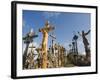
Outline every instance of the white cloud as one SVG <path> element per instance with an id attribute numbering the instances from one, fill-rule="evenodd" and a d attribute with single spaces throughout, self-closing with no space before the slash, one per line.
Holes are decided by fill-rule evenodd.
<path id="1" fill-rule="evenodd" d="M 22 27 L 25 27 L 25 23 L 26 24 L 25 20 L 23 20 L 22 25 Z"/>
<path id="2" fill-rule="evenodd" d="M 58 17 L 61 13 L 57 12 L 44 12 L 44 15 L 43 16 L 47 19 L 54 17 Z"/>
<path id="3" fill-rule="evenodd" d="M 29 28 L 30 27 L 28 23 L 27 25 L 27 22 L 23 19 L 22 23 L 22 27 Z"/>

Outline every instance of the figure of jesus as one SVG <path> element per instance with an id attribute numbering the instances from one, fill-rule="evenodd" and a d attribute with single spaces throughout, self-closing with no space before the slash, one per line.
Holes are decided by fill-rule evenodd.
<path id="1" fill-rule="evenodd" d="M 85 33 L 83 29 L 81 34 L 79 33 L 78 31 L 79 35 L 80 35 L 82 36 L 83 42 L 85 48 L 86 56 L 88 56 L 89 51 L 90 51 L 88 47 L 89 43 L 86 37 L 86 34 L 87 36 L 90 32 L 90 29 L 89 31 Z"/>

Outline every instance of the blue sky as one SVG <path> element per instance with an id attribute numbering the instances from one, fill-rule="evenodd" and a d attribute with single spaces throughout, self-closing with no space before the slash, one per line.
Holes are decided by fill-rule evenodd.
<path id="1" fill-rule="evenodd" d="M 91 27 L 90 25 L 91 15 L 88 13 L 77 13 L 71 12 L 73 13 L 69 12 L 51 12 L 37 11 L 27 10 L 23 10 L 23 17 L 22 15 L 23 21 L 23 36 L 33 28 L 33 29 L 38 35 L 38 37 L 34 39 L 34 42 L 38 44 L 38 45 L 41 44 L 42 40 L 42 35 L 39 31 L 38 33 L 39 28 L 40 28 L 44 27 L 45 21 L 48 20 L 49 20 L 50 24 L 54 26 L 55 26 L 54 34 L 56 37 L 56 42 L 62 45 L 68 50 L 69 48 L 68 44 L 69 45 L 72 41 L 73 35 L 75 34 L 79 35 L 77 34 L 78 30 L 80 33 L 83 29 L 86 33 L 90 28 Z M 83 53 L 84 51 L 84 45 L 83 45 L 81 36 L 79 36 L 78 43 L 78 48 L 80 53 Z M 50 45 L 51 42 L 51 38 L 49 37 L 48 45 Z M 87 38 L 90 42 L 90 35 L 91 34 L 87 35 Z M 50 32 L 49 34 L 51 34 Z"/>

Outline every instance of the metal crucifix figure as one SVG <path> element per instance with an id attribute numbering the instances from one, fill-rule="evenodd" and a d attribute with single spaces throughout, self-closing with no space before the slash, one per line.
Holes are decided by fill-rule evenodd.
<path id="1" fill-rule="evenodd" d="M 89 43 L 86 37 L 86 34 L 87 36 L 90 32 L 90 29 L 89 31 L 85 33 L 83 29 L 81 35 L 78 31 L 79 35 L 83 36 L 82 37 L 84 46 L 86 54 L 86 57 L 90 56 L 89 55 L 90 49 L 88 47 Z"/>
<path id="2" fill-rule="evenodd" d="M 42 68 L 47 68 L 47 51 L 48 39 L 48 33 L 55 28 L 51 26 L 48 21 L 46 21 L 45 26 L 44 28 L 40 29 L 39 28 L 39 32 L 42 32 L 43 37 L 42 42 L 42 54 L 43 58 L 42 63 Z"/>

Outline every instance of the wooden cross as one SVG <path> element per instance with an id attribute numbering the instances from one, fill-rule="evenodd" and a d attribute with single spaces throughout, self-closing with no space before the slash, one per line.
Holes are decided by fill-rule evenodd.
<path id="1" fill-rule="evenodd" d="M 48 21 L 46 21 L 45 26 L 44 28 L 39 29 L 39 32 L 42 32 L 43 37 L 42 42 L 42 49 L 43 53 L 42 51 L 43 58 L 42 63 L 42 68 L 47 68 L 47 51 L 48 39 L 48 33 L 53 30 L 54 30 L 54 27 L 51 26 Z"/>

